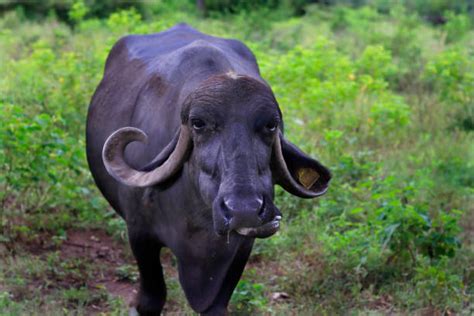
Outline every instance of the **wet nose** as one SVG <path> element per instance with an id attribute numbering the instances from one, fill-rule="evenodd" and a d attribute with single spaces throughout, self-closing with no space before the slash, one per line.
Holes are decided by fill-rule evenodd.
<path id="1" fill-rule="evenodd" d="M 229 228 L 234 229 L 242 227 L 256 227 L 262 225 L 263 220 L 264 206 L 264 199 L 261 197 L 257 197 L 244 199 L 240 199 L 229 197 L 225 197 L 223 200 L 223 210 L 225 215 L 229 221 Z"/>

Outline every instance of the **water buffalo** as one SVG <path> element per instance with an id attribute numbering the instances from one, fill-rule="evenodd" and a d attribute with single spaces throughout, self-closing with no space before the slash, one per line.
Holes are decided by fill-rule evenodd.
<path id="1" fill-rule="evenodd" d="M 133 35 L 122 38 L 113 47 L 107 59 L 103 78 L 92 99 L 87 118 L 87 158 L 95 182 L 109 203 L 126 222 L 130 244 L 140 272 L 140 286 L 135 307 L 140 314 L 159 314 L 165 302 L 166 288 L 160 261 L 161 247 L 169 247 L 177 259 L 180 282 L 191 307 L 198 313 L 213 315 L 225 314 L 229 300 L 246 264 L 255 238 L 271 237 L 279 228 L 281 213 L 273 202 L 275 183 L 280 185 L 287 191 L 302 198 L 312 198 L 325 194 L 331 176 L 329 171 L 317 161 L 309 157 L 283 137 L 283 123 L 280 109 L 269 85 L 261 78 L 255 57 L 249 49 L 239 41 L 206 35 L 182 23 L 166 31 L 150 35 Z"/>

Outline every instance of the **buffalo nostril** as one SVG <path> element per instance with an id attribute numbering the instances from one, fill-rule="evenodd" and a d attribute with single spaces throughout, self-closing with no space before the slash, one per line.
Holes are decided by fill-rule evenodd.
<path id="1" fill-rule="evenodd" d="M 264 216 L 265 206 L 265 200 L 263 199 L 259 199 L 257 200 L 258 202 L 259 208 L 258 213 L 258 215 L 262 220 Z"/>
<path id="2" fill-rule="evenodd" d="M 222 202 L 223 209 L 224 209 L 229 213 L 233 211 L 234 211 L 233 204 L 231 200 L 227 198 L 224 198 Z"/>
<path id="3" fill-rule="evenodd" d="M 232 217 L 231 213 L 232 209 L 229 206 L 226 199 L 223 199 L 221 202 L 221 209 L 225 219 L 229 222 Z"/>
<path id="4" fill-rule="evenodd" d="M 230 204 L 230 200 L 228 198 L 224 198 L 222 201 L 223 205 L 227 208 L 229 209 L 231 208 Z"/>

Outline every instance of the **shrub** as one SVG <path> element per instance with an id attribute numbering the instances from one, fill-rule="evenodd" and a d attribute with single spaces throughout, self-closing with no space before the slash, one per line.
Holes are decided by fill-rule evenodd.
<path id="1" fill-rule="evenodd" d="M 232 296 L 231 304 L 235 307 L 236 311 L 240 313 L 253 313 L 256 311 L 262 310 L 267 304 L 267 300 L 264 295 L 264 285 L 260 283 L 254 283 L 241 278 Z"/>
<path id="2" fill-rule="evenodd" d="M 432 306 L 446 313 L 450 309 L 455 310 L 461 307 L 465 299 L 463 293 L 463 284 L 459 275 L 452 271 L 452 269 L 449 265 L 449 261 L 447 257 L 442 257 L 437 264 L 433 265 L 425 261 L 416 269 L 415 283 L 417 295 Z"/>
<path id="3" fill-rule="evenodd" d="M 455 13 L 444 26 L 436 28 L 426 25 L 414 11 L 402 6 L 382 6 L 384 1 L 374 1 L 370 7 L 335 7 L 313 6 L 310 14 L 301 18 L 284 19 L 290 13 L 262 8 L 240 11 L 232 15 L 213 14 L 202 20 L 194 13 L 194 2 L 187 1 L 146 3 L 147 13 L 134 7 L 114 12 L 102 20 L 96 19 L 90 1 L 71 3 L 70 18 L 75 22 L 72 28 L 52 17 L 42 22 L 27 21 L 21 11 L 9 12 L 0 18 L 0 59 L 5 61 L 0 68 L 0 195 L 3 204 L 1 242 L 15 241 L 24 236 L 32 238 L 41 230 L 52 231 L 54 243 L 62 242 L 70 226 L 105 226 L 108 232 L 125 239 L 126 224 L 111 210 L 105 211 L 106 203 L 92 184 L 84 154 L 84 121 L 89 100 L 102 75 L 106 56 L 117 39 L 127 34 L 157 32 L 184 20 L 206 33 L 243 39 L 257 56 L 262 74 L 273 88 L 285 117 L 287 137 L 329 167 L 334 175 L 329 191 L 323 198 L 315 200 L 298 199 L 276 188 L 276 202 L 284 215 L 280 232 L 271 238 L 257 241 L 251 270 L 238 285 L 232 302 L 236 311 L 245 313 L 312 314 L 379 311 L 386 304 L 402 313 L 416 313 L 420 307 L 448 313 L 464 311 L 472 295 L 471 244 L 467 230 L 471 229 L 473 168 L 471 156 L 474 71 L 464 12 L 451 8 Z M 0 306 L 16 315 L 31 306 L 11 300 L 10 287 L 29 288 L 31 279 L 38 275 L 36 271 L 11 277 L 0 296 Z M 61 299 L 75 306 L 91 304 L 93 297 L 87 297 L 86 288 L 69 289 Z M 59 253 L 36 260 L 43 262 L 53 275 L 58 275 Z M 184 298 L 178 299 L 178 282 L 172 277 L 170 296 L 179 308 L 184 308 Z M 285 291 L 291 297 L 284 301 L 267 301 L 269 291 Z M 125 266 L 115 272 L 120 276 L 135 279 L 134 271 Z M 444 43 L 441 33 L 451 38 Z"/>
<path id="4" fill-rule="evenodd" d="M 33 19 L 44 18 L 52 14 L 57 16 L 60 20 L 67 21 L 71 20 L 76 23 L 78 17 L 83 17 L 87 14 L 90 16 L 104 18 L 116 10 L 129 8 L 133 6 L 140 8 L 141 6 L 141 2 L 135 2 L 116 0 L 88 0 L 84 1 L 68 0 L 31 1 L 14 0 L 6 0 L 0 4 L 0 9 L 4 10 L 21 8 L 26 16 Z"/>
<path id="5" fill-rule="evenodd" d="M 450 112 L 456 122 L 456 126 L 465 130 L 474 130 L 474 91 L 472 88 L 474 85 L 474 64 L 471 52 L 455 47 L 441 53 L 428 63 L 425 70 L 424 75 L 425 82 L 431 85 L 446 106 L 451 108 Z"/>
<path id="6" fill-rule="evenodd" d="M 444 24 L 443 28 L 446 33 L 446 41 L 449 43 L 456 41 L 460 39 L 470 30 L 471 26 L 471 22 L 469 18 L 466 14 L 456 14 L 452 11 L 448 11 L 445 15 L 447 20 L 446 24 Z"/>

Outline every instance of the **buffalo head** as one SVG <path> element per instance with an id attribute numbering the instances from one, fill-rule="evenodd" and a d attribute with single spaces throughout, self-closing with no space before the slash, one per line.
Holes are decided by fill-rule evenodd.
<path id="1" fill-rule="evenodd" d="M 125 185 L 137 187 L 148 187 L 172 181 L 185 165 L 193 185 L 204 203 L 208 218 L 212 214 L 213 227 L 217 234 L 222 235 L 234 231 L 241 235 L 252 237 L 269 237 L 278 230 L 281 213 L 273 202 L 273 184 L 278 184 L 292 194 L 306 198 L 316 197 L 325 193 L 331 176 L 329 171 L 317 161 L 309 157 L 283 137 L 283 124 L 281 112 L 270 88 L 263 82 L 248 76 L 240 75 L 232 72 L 213 76 L 201 83 L 185 99 L 182 107 L 180 128 L 173 139 L 154 160 L 141 170 L 135 170 L 124 161 L 124 150 L 127 144 L 134 141 L 146 142 L 147 136 L 138 128 L 126 127 L 119 129 L 108 138 L 103 149 L 103 161 L 108 172 L 117 180 Z"/>

